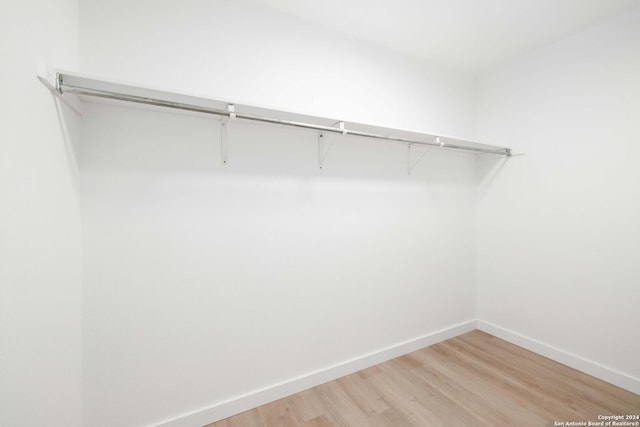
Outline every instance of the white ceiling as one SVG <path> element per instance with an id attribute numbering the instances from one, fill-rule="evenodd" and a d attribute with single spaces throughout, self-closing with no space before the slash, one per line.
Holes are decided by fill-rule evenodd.
<path id="1" fill-rule="evenodd" d="M 427 60 L 458 71 L 475 74 L 517 56 L 570 35 L 590 25 L 598 23 L 634 7 L 640 7 L 640 0 L 257 0 L 264 4 L 303 19 L 313 21 L 373 43 Z"/>

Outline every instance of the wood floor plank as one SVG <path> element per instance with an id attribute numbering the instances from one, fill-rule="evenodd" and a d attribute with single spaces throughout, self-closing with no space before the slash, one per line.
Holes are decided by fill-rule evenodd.
<path id="1" fill-rule="evenodd" d="M 617 387 L 480 331 L 473 331 L 454 338 L 383 363 L 215 423 L 208 427 L 391 427 L 526 426 L 553 426 L 555 421 L 597 421 L 597 414 L 640 414 L 640 396 Z"/>
<path id="2" fill-rule="evenodd" d="M 378 365 L 375 365 L 358 372 L 360 375 L 366 378 L 370 376 L 375 375 L 380 372 Z"/>
<path id="3" fill-rule="evenodd" d="M 572 368 L 554 361 L 546 357 L 534 354 L 535 363 L 545 367 L 554 372 L 556 378 L 565 378 L 568 382 L 581 385 L 589 388 L 594 392 L 600 393 L 603 397 L 603 399 L 624 402 L 634 409 L 640 407 L 640 395 L 628 392 L 628 391 L 609 383 L 603 381 Z M 490 344 L 498 349 L 503 349 L 512 354 L 516 358 L 525 360 L 531 358 L 531 352 L 523 348 L 507 342 L 496 337 L 490 336 Z"/>
<path id="4" fill-rule="evenodd" d="M 384 367 L 390 362 L 386 362 L 380 365 L 382 372 L 369 378 L 370 383 L 380 392 L 388 403 L 399 411 L 403 413 L 415 424 L 419 426 L 447 426 L 446 422 L 440 418 L 434 413 L 427 410 L 423 404 L 418 400 L 411 387 L 406 389 L 406 382 L 400 378 L 394 378 L 392 374 Z"/>
<path id="5" fill-rule="evenodd" d="M 555 413 L 560 414 L 565 419 L 577 420 L 588 419 L 596 419 L 598 414 L 603 413 L 604 408 L 595 406 L 590 402 L 581 398 L 575 393 L 568 394 L 558 386 L 558 382 L 550 382 L 524 371 L 517 367 L 493 355 L 474 348 L 459 340 L 454 339 L 446 343 L 465 359 L 481 361 L 489 372 L 502 374 L 513 387 L 517 387 L 521 393 L 526 393 L 527 399 L 547 408 Z"/>
<path id="6" fill-rule="evenodd" d="M 557 387 L 562 393 L 575 396 L 587 402 L 576 404 L 579 408 L 583 404 L 592 406 L 597 410 L 614 413 L 625 413 L 635 409 L 636 413 L 640 408 L 640 396 L 600 380 L 574 369 L 495 337 L 478 331 L 462 335 L 451 341 L 461 341 L 496 357 L 500 358 L 501 362 L 508 364 L 515 368 L 533 375 L 538 378 L 545 387 Z"/>
<path id="7" fill-rule="evenodd" d="M 493 403 L 486 395 L 474 393 L 463 387 L 456 381 L 430 366 L 424 365 L 411 371 L 425 382 L 431 384 L 459 406 L 472 413 L 483 423 L 490 426 L 509 425 L 516 425 L 516 417 L 510 414 L 506 411 L 499 411 L 493 407 Z"/>
<path id="8" fill-rule="evenodd" d="M 252 409 L 252 410 L 244 412 L 233 417 L 227 419 L 227 427 L 265 427 L 261 417 L 257 409 Z"/>
<path id="9" fill-rule="evenodd" d="M 540 426 L 548 424 L 552 419 L 529 408 L 526 403 L 518 396 L 511 394 L 500 385 L 499 381 L 495 381 L 491 377 L 487 378 L 481 368 L 466 364 L 460 365 L 430 348 L 418 350 L 413 356 L 424 360 L 427 366 L 434 368 L 453 379 L 457 384 L 475 394 L 488 398 L 491 402 L 491 408 L 495 411 L 501 411 L 509 418 L 522 421 L 522 425 Z"/>
<path id="10" fill-rule="evenodd" d="M 301 424 L 301 427 L 339 427 L 338 424 L 332 421 L 325 415 L 322 415 L 311 419 Z M 275 427 L 277 426 L 272 426 Z"/>
<path id="11" fill-rule="evenodd" d="M 286 398 L 287 402 L 295 415 L 298 421 L 302 424 L 318 417 L 322 416 L 326 413 L 326 409 L 320 397 L 315 389 L 309 389 Z"/>
<path id="12" fill-rule="evenodd" d="M 336 380 L 317 387 L 316 388 L 322 400 L 324 405 L 327 409 L 327 414 L 331 420 L 335 422 L 341 427 L 360 426 L 366 426 L 369 424 L 367 416 L 340 386 Z"/>
<path id="13" fill-rule="evenodd" d="M 540 414 L 550 421 L 559 417 L 564 419 L 568 416 L 566 408 L 561 405 L 556 405 L 552 408 L 546 405 L 531 389 L 521 386 L 521 384 L 515 382 L 505 373 L 493 370 L 483 364 L 476 362 L 475 363 L 457 352 L 446 343 L 441 343 L 427 350 L 435 352 L 467 373 L 469 377 L 488 386 L 494 393 L 499 394 L 507 395 L 514 399 L 521 406 L 530 409 L 532 412 Z"/>
<path id="14" fill-rule="evenodd" d="M 370 418 L 370 426 L 373 427 L 420 427 L 420 426 L 411 421 L 406 415 L 399 411 L 393 408 L 388 410 L 374 416 Z"/>
<path id="15" fill-rule="evenodd" d="M 428 411 L 436 415 L 447 424 L 470 426 L 468 427 L 485 425 L 464 408 L 458 405 L 430 383 L 424 381 L 418 376 L 410 370 L 404 369 L 403 365 L 396 360 L 392 360 L 386 365 L 391 375 L 395 378 L 402 378 L 404 387 L 412 392 Z"/>
<path id="16" fill-rule="evenodd" d="M 355 402 L 366 415 L 371 417 L 384 412 L 391 408 L 379 392 L 369 384 L 366 378 L 357 373 L 340 378 L 336 381 L 342 387 L 349 397 Z"/>
<path id="17" fill-rule="evenodd" d="M 412 358 L 410 354 L 402 356 L 401 356 L 393 360 L 397 363 L 401 365 L 405 368 L 407 369 L 411 369 L 419 367 L 423 365 L 420 361 L 414 358 Z"/>
<path id="18" fill-rule="evenodd" d="M 257 408 L 260 415 L 265 426 L 293 427 L 300 427 L 299 423 L 295 417 L 288 404 L 285 398 Z"/>
<path id="19" fill-rule="evenodd" d="M 515 359 L 509 357 L 509 353 L 497 349 L 489 343 L 482 345 L 473 342 L 473 337 L 467 336 L 451 341 L 451 345 L 459 345 L 473 357 L 485 360 L 492 366 L 523 382 L 525 386 L 530 386 L 533 391 L 560 401 L 569 408 L 579 408 L 579 412 L 574 411 L 574 417 L 590 419 L 599 414 L 609 413 L 613 410 L 622 413 L 629 408 L 624 404 L 612 406 L 608 404 L 605 396 L 586 386 L 581 385 L 562 376 L 558 376 L 554 371 L 523 358 Z"/>

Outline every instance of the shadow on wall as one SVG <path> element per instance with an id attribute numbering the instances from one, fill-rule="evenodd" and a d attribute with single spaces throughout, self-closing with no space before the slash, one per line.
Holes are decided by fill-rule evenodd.
<path id="1" fill-rule="evenodd" d="M 55 108 L 56 114 L 60 129 L 61 140 L 64 144 L 63 151 L 65 154 L 66 164 L 66 168 L 70 173 L 70 187 L 74 189 L 76 201 L 79 201 L 80 194 L 79 183 L 79 153 L 80 143 L 79 126 L 81 117 L 60 100 L 59 96 L 50 89 L 51 94 L 51 98 Z"/>
<path id="2" fill-rule="evenodd" d="M 491 157 L 487 155 L 483 155 L 483 158 L 478 161 L 477 165 L 478 195 L 481 198 L 492 185 L 494 181 L 508 162 L 518 158 L 516 157 Z"/>

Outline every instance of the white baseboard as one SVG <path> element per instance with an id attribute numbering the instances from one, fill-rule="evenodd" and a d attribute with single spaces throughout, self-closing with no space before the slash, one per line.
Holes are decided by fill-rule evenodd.
<path id="1" fill-rule="evenodd" d="M 476 320 L 471 320 L 395 345 L 310 373 L 306 375 L 294 378 L 217 403 L 207 407 L 158 424 L 157 427 L 197 427 L 220 420 L 239 413 L 302 391 L 394 358 L 454 337 L 476 329 Z"/>
<path id="2" fill-rule="evenodd" d="M 563 364 L 637 394 L 640 394 L 640 380 L 630 376 L 568 352 L 549 345 L 515 332 L 485 321 L 477 320 L 477 328 L 492 335 Z"/>

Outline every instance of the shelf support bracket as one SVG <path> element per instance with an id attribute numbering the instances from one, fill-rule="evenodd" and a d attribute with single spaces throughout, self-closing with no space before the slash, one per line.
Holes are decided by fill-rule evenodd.
<path id="1" fill-rule="evenodd" d="M 321 171 L 324 166 L 325 160 L 327 156 L 333 145 L 333 140 L 325 147 L 327 137 L 323 131 L 318 134 L 318 153 L 319 167 Z M 343 121 L 339 121 L 332 124 L 331 127 L 336 127 L 337 125 L 341 135 L 343 136 L 348 134 L 348 132 Z"/>
<path id="2" fill-rule="evenodd" d="M 235 105 L 231 104 L 227 104 L 227 109 L 228 117 L 224 116 L 221 118 L 220 125 L 221 154 L 221 157 L 223 165 L 226 165 L 228 160 L 228 125 L 229 121 L 236 119 Z"/>
<path id="3" fill-rule="evenodd" d="M 409 176 L 415 168 L 423 159 L 427 153 L 428 148 L 424 149 L 424 150 L 420 155 L 416 161 L 412 162 L 412 157 L 411 153 L 412 143 L 407 143 L 407 171 Z M 440 140 L 440 137 L 434 137 L 436 144 L 440 147 L 444 147 L 444 142 Z"/>
<path id="4" fill-rule="evenodd" d="M 333 145 L 333 140 L 328 145 L 326 144 L 327 136 L 323 133 L 318 133 L 318 153 L 319 167 L 321 171 L 324 166 L 325 160 L 327 156 Z"/>
<path id="5" fill-rule="evenodd" d="M 227 117 L 223 117 L 220 121 L 220 128 L 221 154 L 222 164 L 225 165 L 227 164 L 228 154 L 228 134 L 227 130 L 228 124 L 229 119 Z"/>
<path id="6" fill-rule="evenodd" d="M 325 156 L 324 147 L 324 134 L 319 132 L 318 137 L 318 153 L 319 169 L 322 170 Z"/>
<path id="7" fill-rule="evenodd" d="M 348 134 L 348 130 L 345 127 L 345 122 L 341 121 L 338 121 L 334 123 L 329 126 L 333 128 L 337 127 L 340 132 L 340 136 L 341 134 L 343 136 Z"/>

